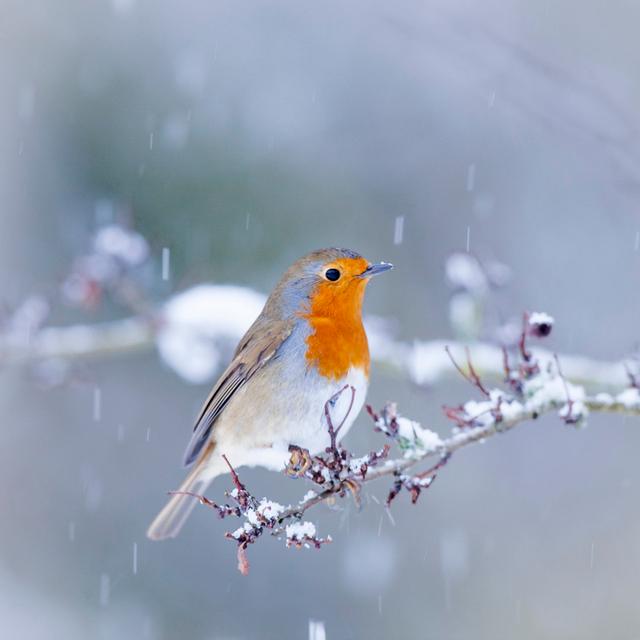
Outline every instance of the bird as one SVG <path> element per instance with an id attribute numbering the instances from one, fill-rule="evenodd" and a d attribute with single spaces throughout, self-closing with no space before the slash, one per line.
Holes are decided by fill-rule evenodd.
<path id="1" fill-rule="evenodd" d="M 191 466 L 190 472 L 148 528 L 147 535 L 152 540 L 171 538 L 178 534 L 197 501 L 193 496 L 202 494 L 214 478 L 240 466 L 260 466 L 273 470 L 284 470 L 295 448 L 314 456 L 331 444 L 324 413 L 328 400 L 332 400 L 332 415 L 340 428 L 340 439 L 346 435 L 364 403 L 368 387 L 370 358 L 367 336 L 362 321 L 362 307 L 365 290 L 371 278 L 392 268 L 388 262 L 370 263 L 358 253 L 348 249 L 328 248 L 311 252 L 291 265 L 270 294 L 260 314 L 239 342 L 229 365 L 214 385 L 199 413 L 184 458 L 184 466 Z M 348 395 L 340 392 L 347 388 L 352 390 Z"/>

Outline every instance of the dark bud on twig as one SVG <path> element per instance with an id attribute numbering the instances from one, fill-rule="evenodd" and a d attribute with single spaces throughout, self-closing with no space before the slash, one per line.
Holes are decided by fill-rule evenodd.
<path id="1" fill-rule="evenodd" d="M 543 338 L 548 336 L 551 332 L 553 327 L 554 321 L 553 317 L 545 313 L 539 312 L 533 312 L 528 317 L 527 334 L 533 337 Z"/>

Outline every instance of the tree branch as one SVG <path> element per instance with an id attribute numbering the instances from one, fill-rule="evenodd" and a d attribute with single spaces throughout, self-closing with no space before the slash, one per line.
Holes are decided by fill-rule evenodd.
<path id="1" fill-rule="evenodd" d="M 527 338 L 548 336 L 554 320 L 545 314 L 536 314 L 531 318 L 544 318 L 545 329 L 540 331 L 540 322 L 533 322 L 525 315 L 521 337 L 512 353 L 501 352 L 502 372 L 506 389 L 487 387 L 480 378 L 479 369 L 472 361 L 470 352 L 466 352 L 466 372 L 446 348 L 445 354 L 450 357 L 455 371 L 481 393 L 482 401 L 470 400 L 457 407 L 444 407 L 445 416 L 456 424 L 450 436 L 443 440 L 434 432 L 398 414 L 394 403 L 387 404 L 379 414 L 367 407 L 376 429 L 396 444 L 403 456 L 388 460 L 389 444 L 358 459 L 335 438 L 340 427 L 335 428 L 331 411 L 339 397 L 350 388 L 344 387 L 325 403 L 323 416 L 331 443 L 321 455 L 311 456 L 299 447 L 290 447 L 293 456 L 286 470 L 288 475 L 309 480 L 318 488 L 308 493 L 298 504 L 286 507 L 265 498 L 260 501 L 251 495 L 232 469 L 233 481 L 236 489 L 229 495 L 237 506 L 216 504 L 202 496 L 194 496 L 204 504 L 215 509 L 220 516 L 235 515 L 245 519 L 243 526 L 226 536 L 238 542 L 239 567 L 244 574 L 248 571 L 247 546 L 256 542 L 265 531 L 286 540 L 287 545 L 319 547 L 331 539 L 317 538 L 315 524 L 301 520 L 310 508 L 331 498 L 345 497 L 349 492 L 359 506 L 362 485 L 386 477 L 394 479 L 387 498 L 387 507 L 403 490 L 409 493 L 412 503 L 416 503 L 423 491 L 430 487 L 437 475 L 458 450 L 554 412 L 568 425 L 583 425 L 590 412 L 611 413 L 640 416 L 640 390 L 634 383 L 636 377 L 629 377 L 631 385 L 615 396 L 604 392 L 588 396 L 583 388 L 567 380 L 557 355 L 546 361 L 539 359 L 527 344 Z M 428 459 L 436 457 L 437 462 L 425 470 L 414 472 L 413 468 Z M 352 409 L 349 405 L 343 421 Z"/>
<path id="2" fill-rule="evenodd" d="M 484 426 L 461 430 L 450 437 L 416 455 L 407 458 L 390 460 L 385 462 L 369 471 L 361 482 L 369 482 L 404 472 L 427 459 L 436 456 L 445 457 L 466 446 L 483 441 L 497 434 L 506 432 L 520 425 L 533 421 L 542 416 L 561 409 L 564 403 L 553 401 L 540 408 L 525 410 L 509 419 L 498 423 L 494 422 Z M 640 404 L 632 406 L 602 395 L 587 398 L 582 401 L 589 411 L 596 413 L 616 413 L 633 416 L 640 416 Z M 288 509 L 281 514 L 279 519 L 282 523 L 286 518 L 300 518 L 308 509 L 333 496 L 337 493 L 337 488 L 331 488 L 303 501 L 296 506 Z"/>
<path id="3" fill-rule="evenodd" d="M 338 435 L 354 404 L 356 390 L 348 384 L 326 401 L 321 419 L 326 424 L 329 446 L 317 456 L 291 442 L 287 475 L 311 481 L 313 487 L 298 504 L 286 507 L 266 498 L 257 499 L 246 487 L 226 457 L 234 489 L 226 494 L 230 504 L 219 504 L 202 495 L 185 492 L 222 518 L 239 517 L 243 525 L 225 536 L 237 543 L 238 568 L 244 575 L 250 570 L 246 549 L 265 533 L 284 539 L 287 546 L 319 548 L 332 539 L 317 537 L 315 524 L 301 519 L 310 508 L 331 498 L 351 496 L 359 506 L 362 485 L 386 477 L 393 479 L 386 506 L 405 490 L 414 504 L 458 450 L 555 411 L 566 425 L 582 426 L 591 412 L 640 416 L 640 373 L 634 361 L 602 362 L 579 356 L 561 355 L 530 346 L 528 340 L 548 337 L 555 321 L 546 313 L 524 313 L 519 339 L 508 348 L 490 344 L 432 341 L 409 344 L 394 340 L 375 320 L 365 320 L 372 356 L 377 364 L 400 373 L 418 385 L 428 386 L 460 376 L 472 385 L 483 397 L 444 409 L 445 416 L 456 425 L 446 439 L 397 413 L 395 404 L 387 404 L 378 415 L 368 406 L 376 430 L 397 446 L 401 456 L 389 460 L 390 444 L 357 458 L 340 443 Z M 212 377 L 223 358 L 222 349 L 236 344 L 264 305 L 265 296 L 243 287 L 200 285 L 173 296 L 161 307 L 153 307 L 132 276 L 132 270 L 148 258 L 148 245 L 140 235 L 113 225 L 99 229 L 94 238 L 92 252 L 77 260 L 63 287 L 66 298 L 86 308 L 93 308 L 105 291 L 124 304 L 133 317 L 98 324 L 63 327 L 44 327 L 49 308 L 46 300 L 34 295 L 11 314 L 0 315 L 0 365 L 27 366 L 51 359 L 74 360 L 157 348 L 163 361 L 186 380 L 202 383 Z M 469 268 L 477 270 L 482 266 L 458 261 L 448 267 L 448 276 L 471 295 L 485 290 L 490 279 L 483 273 L 469 280 Z M 412 470 L 429 458 L 438 458 L 428 469 Z M 491 387 L 486 381 L 500 381 L 504 388 Z M 349 402 L 337 403 L 344 392 Z M 333 416 L 341 407 L 345 416 Z"/>
<path id="4" fill-rule="evenodd" d="M 197 311 L 200 317 L 206 319 L 207 326 L 187 324 L 171 315 L 171 300 L 151 316 L 145 318 L 136 316 L 110 322 L 62 327 L 45 327 L 28 336 L 0 331 L 0 365 L 26 366 L 50 358 L 73 360 L 121 355 L 132 352 L 152 350 L 162 336 L 172 332 L 191 339 L 200 349 L 204 341 L 218 347 L 232 347 L 241 337 L 252 320 L 243 316 L 236 324 L 230 327 L 228 304 L 222 304 L 221 290 L 226 288 L 213 285 L 201 285 Z M 399 373 L 420 386 L 430 386 L 457 378 L 457 372 L 451 365 L 450 356 L 458 362 L 466 362 L 468 356 L 478 377 L 495 382 L 504 378 L 503 352 L 500 346 L 479 342 L 467 345 L 460 342 L 439 340 L 419 341 L 409 344 L 393 340 L 382 330 L 365 320 L 369 334 L 372 358 L 379 366 Z M 628 367 L 625 361 L 601 361 L 577 355 L 559 354 L 565 376 L 573 382 L 598 389 L 611 390 L 623 390 L 629 383 Z M 553 353 L 544 349 L 530 348 L 533 357 L 545 364 L 553 359 Z M 259 299 L 259 294 L 247 289 L 246 293 Z M 176 297 L 189 295 L 189 290 Z"/>

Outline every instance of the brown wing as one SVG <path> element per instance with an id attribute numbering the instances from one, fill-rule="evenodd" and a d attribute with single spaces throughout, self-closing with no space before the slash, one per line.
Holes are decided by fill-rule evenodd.
<path id="1" fill-rule="evenodd" d="M 193 434 L 184 456 L 184 464 L 189 465 L 194 461 L 209 438 L 215 422 L 234 395 L 252 376 L 274 358 L 281 346 L 290 335 L 294 325 L 292 320 L 281 321 L 267 320 L 260 316 L 241 340 L 234 355 L 234 359 L 216 383 L 204 404 L 196 421 Z"/>

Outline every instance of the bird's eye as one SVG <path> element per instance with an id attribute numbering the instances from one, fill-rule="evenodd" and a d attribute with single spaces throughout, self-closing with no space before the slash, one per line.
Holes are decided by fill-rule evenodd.
<path id="1" fill-rule="evenodd" d="M 339 270 L 334 268 L 330 268 L 325 272 L 325 276 L 327 280 L 332 281 L 336 281 L 340 278 L 341 274 Z"/>

